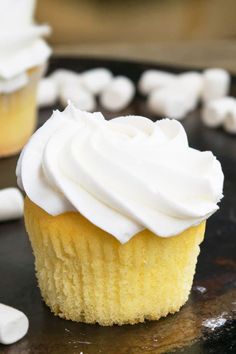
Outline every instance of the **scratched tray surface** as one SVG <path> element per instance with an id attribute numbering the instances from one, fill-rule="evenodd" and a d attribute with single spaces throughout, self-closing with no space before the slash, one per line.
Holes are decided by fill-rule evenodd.
<path id="1" fill-rule="evenodd" d="M 177 314 L 168 316 L 160 320 L 132 326 L 125 326 L 101 327 L 97 325 L 89 325 L 63 320 L 53 315 L 41 299 L 34 273 L 33 258 L 29 242 L 25 232 L 23 221 L 19 220 L 0 224 L 0 302 L 8 304 L 25 312 L 29 319 L 30 325 L 28 335 L 17 343 L 10 346 L 0 346 L 0 353 L 8 354 L 25 353 L 32 353 L 69 354 L 74 353 L 93 354 L 97 353 L 109 354 L 170 353 L 225 353 L 236 353 L 236 138 L 228 135 L 220 129 L 216 130 L 207 129 L 201 122 L 199 110 L 195 110 L 182 122 L 188 134 L 190 145 L 201 150 L 212 150 L 222 164 L 225 175 L 225 196 L 222 202 L 220 211 L 211 217 L 207 225 L 206 237 L 201 247 L 193 289 L 187 303 Z M 157 68 L 177 72 L 183 69 L 170 68 L 163 66 L 135 63 L 123 61 L 99 60 L 88 58 L 53 58 L 49 70 L 53 70 L 60 67 L 81 71 L 93 67 L 105 66 L 117 74 L 127 75 L 136 83 L 143 70 L 150 68 Z M 0 160 L 0 188 L 15 185 L 15 165 L 18 157 L 13 157 Z M 152 118 L 146 110 L 145 100 L 137 94 L 131 105 L 119 114 L 136 114 L 148 116 Z M 52 109 L 44 109 L 39 112 L 39 126 L 51 115 Z M 232 95 L 236 93 L 236 79 L 233 78 L 232 89 Z M 112 117 L 111 113 L 102 111 L 108 119 Z"/>

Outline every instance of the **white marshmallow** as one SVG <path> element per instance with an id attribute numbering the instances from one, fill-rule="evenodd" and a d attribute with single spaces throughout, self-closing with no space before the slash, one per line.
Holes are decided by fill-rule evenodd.
<path id="1" fill-rule="evenodd" d="M 102 93 L 100 97 L 100 102 L 102 106 L 106 109 L 110 111 L 118 111 L 123 109 L 127 107 L 132 100 L 135 94 L 135 88 L 133 82 L 128 78 L 124 76 L 116 76 L 111 82 L 108 86 Z"/>
<path id="2" fill-rule="evenodd" d="M 8 188 L 0 190 L 0 221 L 5 221 L 19 218 L 23 216 L 23 212 L 24 202 L 23 197 L 20 191 L 16 188 Z"/>
<path id="3" fill-rule="evenodd" d="M 50 106 L 54 105 L 57 100 L 58 96 L 58 92 L 57 87 L 55 83 L 55 81 L 50 78 L 43 78 L 39 83 L 37 94 L 37 103 L 39 107 L 43 107 Z"/>
<path id="4" fill-rule="evenodd" d="M 229 113 L 227 115 L 223 123 L 223 128 L 224 126 L 225 131 L 231 134 L 236 134 L 236 103 L 231 109 Z"/>
<path id="5" fill-rule="evenodd" d="M 96 69 L 92 69 L 85 72 L 81 75 L 81 82 L 84 87 L 91 93 L 95 95 L 100 94 L 109 84 L 112 80 L 113 75 L 112 74 L 108 69 L 102 68 L 94 68 Z"/>
<path id="6" fill-rule="evenodd" d="M 28 319 L 24 313 L 16 309 L 6 305 L 0 304 L 0 343 L 4 344 L 6 345 L 11 344 L 19 340 L 24 337 L 28 330 L 29 324 L 29 323 Z"/>
<path id="7" fill-rule="evenodd" d="M 187 111 L 190 111 L 195 109 L 199 101 L 202 88 L 202 76 L 200 73 L 196 72 L 185 72 L 187 73 L 179 74 L 177 77 L 173 85 L 168 86 L 168 90 L 172 90 L 172 91 L 181 93 L 186 96 L 186 107 Z"/>
<path id="8" fill-rule="evenodd" d="M 177 80 L 179 86 L 180 84 L 182 88 L 188 91 L 194 92 L 199 98 L 202 91 L 203 85 L 203 77 L 201 73 L 195 72 L 185 72 L 187 73 L 179 74 Z"/>
<path id="9" fill-rule="evenodd" d="M 224 97 L 219 99 L 208 102 L 204 107 L 202 111 L 202 120 L 205 125 L 211 128 L 215 128 L 221 126 L 224 121 L 229 113 L 232 111 L 233 107 L 236 107 L 236 101 L 234 98 L 230 97 Z"/>
<path id="10" fill-rule="evenodd" d="M 139 90 L 143 95 L 147 95 L 153 91 L 154 90 L 169 86 L 169 85 L 174 84 L 176 77 L 176 75 L 162 71 L 156 70 L 146 70 L 141 76 L 138 85 Z"/>
<path id="11" fill-rule="evenodd" d="M 65 86 L 72 85 L 81 84 L 81 78 L 79 74 L 70 70 L 64 69 L 58 69 L 51 74 L 50 77 L 54 82 L 56 84 L 58 92 L 62 91 Z"/>
<path id="12" fill-rule="evenodd" d="M 89 111 L 91 112 L 95 110 L 96 106 L 96 102 L 94 96 L 89 92 L 82 86 L 80 84 L 70 83 L 72 84 L 68 84 L 63 87 L 60 93 L 60 102 L 65 108 L 69 102 L 67 101 L 71 101 L 75 106 L 81 110 Z"/>
<path id="13" fill-rule="evenodd" d="M 163 89 L 154 91 L 148 96 L 147 105 L 151 113 L 157 115 L 175 119 L 183 119 L 189 110 L 189 106 L 188 97 L 185 92 L 180 92 L 182 91 L 175 90 L 168 88 Z"/>
<path id="14" fill-rule="evenodd" d="M 230 77 L 229 73 L 225 70 L 221 69 L 208 69 L 203 72 L 203 82 L 202 95 L 202 99 L 204 102 L 208 102 L 208 101 L 217 99 L 222 97 L 227 96 L 230 86 Z"/>

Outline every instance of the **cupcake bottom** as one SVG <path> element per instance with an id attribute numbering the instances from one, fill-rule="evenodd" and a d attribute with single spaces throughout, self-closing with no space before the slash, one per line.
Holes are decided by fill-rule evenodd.
<path id="1" fill-rule="evenodd" d="M 42 71 L 42 67 L 38 67 L 28 71 L 29 81 L 24 87 L 16 91 L 9 93 L 0 93 L 0 157 L 3 157 L 13 155 L 19 152 L 28 140 L 36 126 L 36 97 L 38 82 L 41 76 Z"/>
<path id="2" fill-rule="evenodd" d="M 203 240 L 205 228 L 205 222 L 189 229 L 177 236 L 168 238 L 161 238 L 146 230 L 139 233 L 123 246 L 114 237 L 92 224 L 80 214 L 75 212 L 69 212 L 53 217 L 26 198 L 25 203 L 25 222 L 35 257 L 35 264 L 38 281 L 42 296 L 54 314 L 66 319 L 88 323 L 98 323 L 105 326 L 116 324 L 134 324 L 146 320 L 156 320 L 163 316 L 178 311 L 187 300 L 191 289 L 200 244 Z"/>

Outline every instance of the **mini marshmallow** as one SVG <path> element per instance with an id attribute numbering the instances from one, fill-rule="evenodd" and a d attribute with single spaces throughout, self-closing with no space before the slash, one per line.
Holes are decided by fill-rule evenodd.
<path id="1" fill-rule="evenodd" d="M 102 68 L 94 68 L 96 69 L 92 69 L 85 72 L 81 75 L 81 82 L 84 87 L 92 94 L 96 95 L 101 93 L 108 86 L 112 80 L 113 75 L 112 74 L 108 69 Z"/>
<path id="2" fill-rule="evenodd" d="M 225 131 L 231 134 L 236 134 L 236 103 L 231 109 L 229 113 L 227 115 L 223 123 L 223 128 L 224 126 Z"/>
<path id="3" fill-rule="evenodd" d="M 188 72 L 178 75 L 177 81 L 177 85 L 182 86 L 180 87 L 188 92 L 190 92 L 189 91 L 193 93 L 199 98 L 202 91 L 203 83 L 203 77 L 201 73 L 195 72 Z"/>
<path id="4" fill-rule="evenodd" d="M 156 70 L 146 70 L 141 76 L 141 77 L 138 84 L 139 91 L 144 95 L 148 95 L 150 93 L 154 90 L 169 86 L 169 85 L 174 84 L 176 77 L 176 75 L 162 71 Z"/>
<path id="5" fill-rule="evenodd" d="M 0 343 L 7 345 L 10 344 L 14 343 L 19 340 L 25 336 L 27 332 L 29 327 L 29 323 L 28 319 L 24 313 L 16 309 L 6 305 L 2 304 L 0 304 Z"/>
<path id="6" fill-rule="evenodd" d="M 151 113 L 160 116 L 166 116 L 170 118 L 177 119 L 183 119 L 188 112 L 189 108 L 188 97 L 185 92 L 180 91 L 167 88 L 162 89 L 153 91 L 148 97 L 147 105 Z"/>
<path id="7" fill-rule="evenodd" d="M 96 106 L 96 102 L 94 96 L 89 92 L 82 86 L 77 83 L 78 84 L 72 83 L 69 86 L 68 84 L 61 90 L 60 95 L 60 102 L 62 106 L 66 107 L 68 103 L 68 101 L 71 101 L 75 106 L 76 107 L 82 110 L 89 111 L 91 112 L 95 110 Z"/>
<path id="8" fill-rule="evenodd" d="M 202 95 L 202 99 L 204 102 L 208 102 L 208 101 L 217 99 L 222 97 L 227 96 L 230 86 L 230 77 L 229 73 L 225 70 L 221 69 L 208 69 L 203 72 L 203 80 Z"/>
<path id="9" fill-rule="evenodd" d="M 187 111 L 191 111 L 195 109 L 199 101 L 202 88 L 202 76 L 200 73 L 196 72 L 185 72 L 187 73 L 179 74 L 177 77 L 173 85 L 168 86 L 168 89 L 173 91 L 176 92 L 180 92 L 184 95 L 186 96 L 186 107 Z"/>
<path id="10" fill-rule="evenodd" d="M 37 103 L 39 107 L 43 107 L 50 106 L 54 105 L 57 100 L 58 96 L 58 92 L 57 87 L 55 83 L 55 81 L 50 78 L 43 78 L 39 83 L 37 94 Z"/>
<path id="11" fill-rule="evenodd" d="M 133 83 L 131 80 L 124 76 L 116 76 L 108 86 L 102 93 L 100 97 L 100 102 L 102 106 L 106 109 L 110 111 L 118 111 L 123 109 L 127 107 L 132 100 L 135 94 L 135 88 Z"/>
<path id="12" fill-rule="evenodd" d="M 232 111 L 233 107 L 236 107 L 236 101 L 234 98 L 230 97 L 224 97 L 219 99 L 211 101 L 207 104 L 205 106 L 202 111 L 202 120 L 205 125 L 211 128 L 215 128 L 219 127 L 223 123 L 227 116 Z"/>
<path id="13" fill-rule="evenodd" d="M 5 221 L 20 218 L 23 216 L 23 212 L 24 202 L 23 197 L 20 191 L 16 188 L 8 188 L 0 190 L 0 221 Z"/>
<path id="14" fill-rule="evenodd" d="M 51 74 L 50 77 L 54 82 L 56 84 L 58 92 L 62 91 L 65 86 L 72 85 L 81 84 L 81 78 L 79 74 L 70 70 L 64 69 L 58 69 Z"/>

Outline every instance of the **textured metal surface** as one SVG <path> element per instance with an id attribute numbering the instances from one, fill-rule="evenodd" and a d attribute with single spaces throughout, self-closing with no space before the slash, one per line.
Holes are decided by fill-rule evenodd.
<path id="1" fill-rule="evenodd" d="M 54 316 L 42 301 L 34 274 L 33 263 L 33 258 L 22 220 L 0 224 L 0 302 L 14 306 L 24 311 L 30 319 L 30 328 L 27 336 L 17 343 L 10 346 L 0 346 L 0 352 L 5 354 L 30 353 L 70 354 L 74 353 L 93 354 L 97 353 L 106 354 L 173 353 L 204 353 L 236 353 L 236 347 L 236 137 L 229 136 L 221 130 L 209 130 L 202 125 L 199 116 L 199 111 L 194 111 L 183 122 L 188 134 L 190 145 L 201 150 L 211 150 L 221 161 L 225 175 L 225 197 L 221 205 L 221 210 L 211 217 L 207 225 L 206 238 L 202 245 L 193 288 L 188 302 L 178 313 L 157 321 L 131 326 L 105 328 L 97 325 L 86 325 L 63 320 Z M 111 68 L 115 74 L 124 74 L 136 81 L 141 73 L 148 65 L 127 62 L 69 58 L 55 59 L 51 63 L 51 70 L 57 67 L 68 67 L 78 71 L 95 66 L 105 66 Z M 0 188 L 16 185 L 14 173 L 17 157 L 0 160 Z M 137 96 L 131 106 L 121 114 L 137 114 L 149 116 L 143 99 Z M 40 111 L 40 125 L 50 114 L 51 110 L 44 110 Z M 112 116 L 108 112 L 104 112 L 108 118 Z"/>

